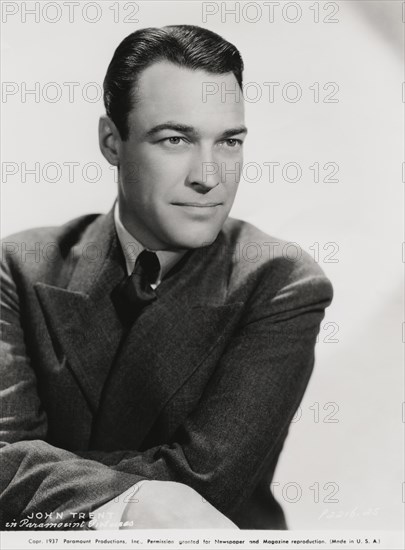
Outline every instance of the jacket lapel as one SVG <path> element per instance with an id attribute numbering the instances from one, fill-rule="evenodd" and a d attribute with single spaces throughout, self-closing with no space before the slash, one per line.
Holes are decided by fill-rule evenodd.
<path id="1" fill-rule="evenodd" d="M 113 210 L 106 215 L 99 216 L 87 229 L 79 245 L 74 246 L 71 257 L 75 265 L 72 276 L 66 288 L 43 283 L 36 283 L 35 288 L 42 306 L 49 330 L 57 340 L 77 381 L 93 413 L 97 410 L 99 400 L 102 388 L 117 349 L 122 333 L 122 327 L 117 318 L 110 296 L 111 291 L 125 276 L 122 253 L 118 244 L 113 221 Z"/>

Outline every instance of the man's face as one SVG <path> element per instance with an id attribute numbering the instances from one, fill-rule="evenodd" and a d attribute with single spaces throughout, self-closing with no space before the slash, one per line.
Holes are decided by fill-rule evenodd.
<path id="1" fill-rule="evenodd" d="M 143 71 L 138 80 L 135 105 L 128 118 L 129 138 L 119 146 L 119 204 L 122 220 L 127 229 L 145 246 L 152 249 L 194 248 L 209 244 L 214 241 L 227 217 L 235 197 L 242 167 L 242 142 L 245 137 L 243 101 L 234 74 L 217 75 L 198 70 L 183 68 L 168 62 L 157 62 Z M 218 90 L 214 94 L 203 97 L 208 82 L 210 90 Z"/>

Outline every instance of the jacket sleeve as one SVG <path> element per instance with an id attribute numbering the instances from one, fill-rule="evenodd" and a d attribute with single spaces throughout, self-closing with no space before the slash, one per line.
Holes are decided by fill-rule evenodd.
<path id="1" fill-rule="evenodd" d="M 33 514 L 68 510 L 73 513 L 82 512 L 86 513 L 92 510 L 94 503 L 103 504 L 144 478 L 135 474 L 115 471 L 97 461 L 81 458 L 70 452 L 55 447 L 44 441 L 47 433 L 47 420 L 38 396 L 35 376 L 26 351 L 24 333 L 19 317 L 19 301 L 15 284 L 8 265 L 1 263 L 1 302 L 0 387 L 0 528 L 5 529 Z"/>
<path id="2" fill-rule="evenodd" d="M 14 517 L 40 510 L 79 510 L 87 512 L 98 507 L 142 479 L 173 480 L 189 485 L 223 513 L 232 519 L 232 515 L 251 492 L 274 458 L 287 434 L 289 424 L 302 398 L 313 368 L 315 342 L 324 313 L 332 298 L 332 286 L 319 268 L 299 264 L 274 296 L 267 281 L 263 280 L 249 300 L 241 326 L 231 339 L 195 410 L 177 430 L 171 441 L 143 452 L 120 452 L 108 453 L 88 452 L 77 455 L 51 446 L 38 438 L 44 435 L 39 430 L 38 402 L 32 379 L 29 391 L 37 419 L 31 427 L 27 424 L 27 438 L 37 440 L 15 442 L 0 449 L 0 461 L 6 465 L 1 476 L 0 506 L 13 511 Z M 21 348 L 19 377 L 30 379 L 29 365 Z M 15 347 L 6 352 L 6 372 L 16 368 Z"/>

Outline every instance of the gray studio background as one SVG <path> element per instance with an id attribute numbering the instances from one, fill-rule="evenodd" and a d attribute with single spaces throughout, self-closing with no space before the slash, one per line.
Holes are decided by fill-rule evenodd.
<path id="1" fill-rule="evenodd" d="M 250 164 L 242 179 L 232 215 L 249 221 L 274 236 L 295 242 L 314 255 L 334 284 L 335 297 L 320 331 L 315 372 L 291 430 L 275 476 L 274 491 L 285 509 L 291 529 L 377 529 L 398 530 L 402 528 L 403 474 L 402 270 L 403 144 L 403 38 L 402 5 L 401 1 L 284 2 L 275 7 L 273 23 L 266 3 L 143 2 L 120 4 L 120 9 L 105 1 L 83 13 L 77 10 L 72 23 L 62 1 L 60 11 L 51 6 L 37 16 L 22 16 L 21 3 L 13 2 L 3 26 L 3 82 L 2 177 L 2 236 L 33 226 L 60 224 L 84 213 L 108 211 L 115 196 L 114 174 L 98 151 L 97 126 L 103 107 L 93 83 L 101 84 L 115 46 L 129 33 L 141 27 L 183 23 L 207 26 L 235 44 L 244 56 L 249 135 L 245 148 L 245 162 Z M 72 182 L 65 163 L 78 163 Z M 33 90 L 38 82 L 39 96 L 22 94 L 25 87 Z M 39 178 L 23 170 L 39 165 Z M 278 162 L 271 182 L 268 162 Z M 271 102 L 267 82 L 277 83 Z M 315 164 L 319 163 L 319 182 L 314 182 Z M 295 181 L 297 164 L 303 175 Z M 292 102 L 298 89 L 303 97 Z"/>

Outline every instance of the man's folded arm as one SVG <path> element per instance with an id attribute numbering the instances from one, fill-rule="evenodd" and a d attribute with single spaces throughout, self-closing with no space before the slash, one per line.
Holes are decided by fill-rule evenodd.
<path id="1" fill-rule="evenodd" d="M 177 430 L 170 442 L 127 457 L 123 454 L 117 465 L 112 465 L 112 456 L 89 454 L 94 459 L 111 464 L 112 469 L 122 472 L 135 473 L 149 479 L 174 480 L 190 486 L 228 517 L 232 519 L 232 515 L 253 490 L 281 448 L 291 422 L 305 391 L 313 368 L 315 342 L 324 313 L 332 298 L 332 286 L 326 277 L 315 277 L 285 286 L 269 303 L 265 296 L 257 295 L 257 303 L 246 315 L 245 322 L 229 343 L 195 410 Z"/>
<path id="2" fill-rule="evenodd" d="M 64 514 L 64 521 L 78 521 L 78 513 L 83 512 L 87 521 L 89 512 L 93 511 L 96 505 L 100 505 L 120 494 L 143 478 L 134 474 L 114 471 L 110 468 L 94 461 L 81 458 L 70 452 L 53 446 L 41 440 L 28 440 L 4 445 L 0 450 L 1 473 L 0 478 L 0 526 L 4 529 L 11 526 L 6 524 L 15 521 L 19 521 L 33 516 L 32 523 L 46 522 L 45 513 L 60 512 Z"/>
<path id="3" fill-rule="evenodd" d="M 249 303 L 243 324 L 231 340 L 195 410 L 177 430 L 171 442 L 142 452 L 118 452 L 113 453 L 81 452 L 80 456 L 54 447 L 43 441 L 21 441 L 4 446 L 0 451 L 0 459 L 6 466 L 1 477 L 0 504 L 15 510 L 15 515 L 37 510 L 63 510 L 88 511 L 96 508 L 123 492 L 142 479 L 176 481 L 190 486 L 223 513 L 229 517 L 252 491 L 287 434 L 289 424 L 301 400 L 313 367 L 315 341 L 324 312 L 333 297 L 329 280 L 320 274 L 282 285 L 276 295 L 266 296 L 266 287 L 259 288 Z M 35 439 L 35 428 L 30 435 Z"/>

